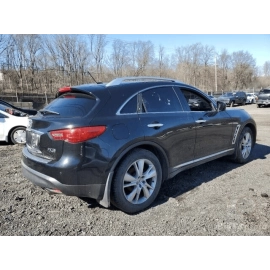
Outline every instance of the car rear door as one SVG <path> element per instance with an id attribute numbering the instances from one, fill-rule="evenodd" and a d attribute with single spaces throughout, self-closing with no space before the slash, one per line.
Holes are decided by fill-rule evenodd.
<path id="1" fill-rule="evenodd" d="M 193 160 L 194 156 L 195 136 L 195 130 L 190 127 L 193 122 L 193 118 L 181 107 L 179 100 L 174 90 L 170 85 L 166 87 L 156 87 L 143 91 L 140 95 L 142 107 L 139 117 L 144 131 L 146 141 L 155 143 L 162 147 L 169 159 L 170 167 L 176 167 L 180 164 Z"/>

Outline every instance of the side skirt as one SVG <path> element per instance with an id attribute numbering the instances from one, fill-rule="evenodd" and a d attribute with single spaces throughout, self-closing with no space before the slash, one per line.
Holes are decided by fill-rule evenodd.
<path id="1" fill-rule="evenodd" d="M 169 179 L 173 177 L 182 171 L 192 168 L 197 166 L 208 162 L 222 157 L 224 156 L 228 156 L 233 154 L 235 150 L 234 148 L 230 148 L 232 149 L 225 150 L 214 154 L 197 159 L 186 163 L 181 164 L 169 169 Z"/>

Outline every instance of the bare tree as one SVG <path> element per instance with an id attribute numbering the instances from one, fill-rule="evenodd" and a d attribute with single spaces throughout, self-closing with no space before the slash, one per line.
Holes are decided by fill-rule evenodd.
<path id="1" fill-rule="evenodd" d="M 219 80 L 219 84 L 222 90 L 228 90 L 230 87 L 230 73 L 229 75 L 231 68 L 231 57 L 225 48 L 220 54 L 218 60 L 220 75 Z"/>
<path id="2" fill-rule="evenodd" d="M 264 77 L 265 76 L 270 77 L 270 61 L 266 61 L 263 66 Z"/>
<path id="3" fill-rule="evenodd" d="M 213 58 L 215 57 L 215 49 L 213 46 L 209 46 L 207 45 L 202 47 L 202 51 L 201 60 L 203 64 L 203 69 L 202 86 L 202 90 L 211 89 L 212 84 L 211 77 L 211 71 L 210 66 L 213 62 Z"/>
<path id="4" fill-rule="evenodd" d="M 158 66 L 158 73 L 159 77 L 166 77 L 167 75 L 167 69 L 169 61 L 168 57 L 165 52 L 165 48 L 164 47 L 160 45 L 159 47 L 158 54 L 158 60 L 157 58 Z"/>
<path id="5" fill-rule="evenodd" d="M 87 47 L 86 40 L 80 35 L 55 35 L 46 37 L 45 44 L 46 51 L 48 62 L 52 69 L 56 69 L 58 75 L 61 79 L 62 84 L 69 84 L 69 85 L 81 83 L 85 81 L 85 75 L 89 66 L 88 61 L 90 52 Z"/>
<path id="6" fill-rule="evenodd" d="M 128 58 L 128 44 L 118 39 L 118 40 L 113 41 L 112 48 L 112 52 L 110 56 L 109 62 L 111 65 L 115 76 L 119 77 L 123 76 L 124 70 L 124 66 L 125 68 L 128 64 L 129 59 Z"/>
<path id="7" fill-rule="evenodd" d="M 183 80 L 187 83 L 192 84 L 196 86 L 200 86 L 201 72 L 202 61 L 203 47 L 200 43 L 196 43 L 196 44 L 185 46 L 180 47 L 176 48 L 176 52 L 175 55 L 177 63 L 177 68 L 183 77 Z"/>
<path id="8" fill-rule="evenodd" d="M 131 45 L 131 67 L 133 71 L 133 76 L 141 76 L 146 75 L 147 68 L 150 66 L 153 61 L 154 57 L 154 47 L 150 40 L 145 42 L 143 41 L 136 41 L 138 42 L 133 42 Z"/>
<path id="9" fill-rule="evenodd" d="M 237 51 L 239 52 L 234 52 L 232 55 L 232 68 L 234 80 L 234 85 L 235 89 L 240 89 L 247 88 L 251 83 L 255 74 L 254 70 L 256 65 L 255 60 L 250 53 L 242 51 Z"/>
<path id="10" fill-rule="evenodd" d="M 93 60 L 97 78 L 98 81 L 102 81 L 102 76 L 103 66 L 105 59 L 105 52 L 106 54 L 105 48 L 108 43 L 107 38 L 106 40 L 106 35 L 102 34 L 91 34 L 89 35 L 90 45 L 90 49 L 91 57 Z"/>

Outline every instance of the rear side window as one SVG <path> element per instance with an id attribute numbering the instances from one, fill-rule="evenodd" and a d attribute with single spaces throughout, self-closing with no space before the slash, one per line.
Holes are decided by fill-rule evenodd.
<path id="1" fill-rule="evenodd" d="M 143 112 L 173 112 L 182 111 L 182 109 L 179 101 L 172 87 L 161 87 L 160 88 L 156 88 L 144 91 L 142 94 Z"/>
<path id="2" fill-rule="evenodd" d="M 122 114 L 128 114 L 137 113 L 137 95 L 135 96 L 128 101 L 124 106 L 120 112 Z"/>
<path id="3" fill-rule="evenodd" d="M 95 97 L 89 95 L 83 94 L 74 93 L 74 94 L 70 93 L 69 94 L 65 94 L 59 97 L 53 101 L 42 110 L 46 110 L 51 111 L 58 113 L 60 117 L 67 117 L 72 118 L 85 116 L 87 114 L 93 109 L 97 101 L 96 101 Z M 55 114 L 54 117 L 56 116 Z"/>

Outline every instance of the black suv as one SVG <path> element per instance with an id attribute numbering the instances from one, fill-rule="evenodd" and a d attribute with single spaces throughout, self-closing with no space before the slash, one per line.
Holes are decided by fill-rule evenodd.
<path id="1" fill-rule="evenodd" d="M 247 98 L 246 93 L 242 91 L 239 91 L 235 93 L 226 93 L 217 98 L 218 101 L 222 101 L 222 102 L 226 103 L 227 106 L 231 106 L 231 107 L 235 105 L 245 105 L 247 100 Z"/>
<path id="2" fill-rule="evenodd" d="M 270 89 L 264 89 L 260 90 L 260 91 L 258 95 L 258 100 L 256 101 L 258 109 L 259 108 L 260 108 L 264 106 L 269 106 L 270 104 Z"/>
<path id="3" fill-rule="evenodd" d="M 97 200 L 103 207 L 108 207 L 112 204 L 126 213 L 136 213 L 150 206 L 158 195 L 162 182 L 187 169 L 224 156 L 230 156 L 235 162 L 244 163 L 248 161 L 253 147 L 256 141 L 256 124 L 249 114 L 244 110 L 226 110 L 226 105 L 221 102 L 214 102 L 210 97 L 194 87 L 172 79 L 147 77 L 131 77 L 116 79 L 107 84 L 92 84 L 67 87 L 62 91 L 60 96 L 49 104 L 35 116 L 30 119 L 30 125 L 27 130 L 26 137 L 27 142 L 22 154 L 22 169 L 24 176 L 38 186 L 52 193 L 62 193 L 66 195 L 82 197 L 89 197 Z"/>

